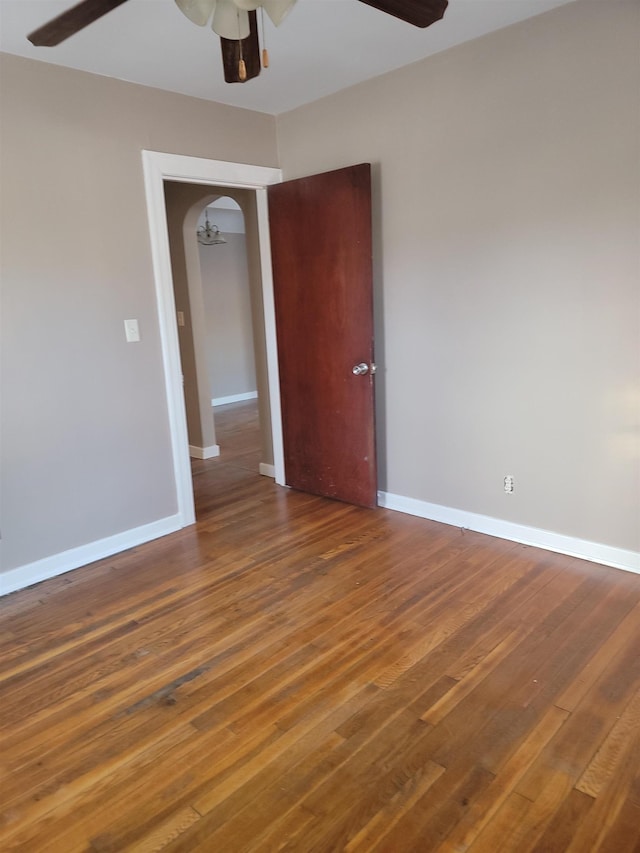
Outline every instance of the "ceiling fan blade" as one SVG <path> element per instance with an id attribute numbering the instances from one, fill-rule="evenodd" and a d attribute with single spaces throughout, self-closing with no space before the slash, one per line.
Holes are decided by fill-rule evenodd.
<path id="1" fill-rule="evenodd" d="M 84 0 L 58 16 L 31 33 L 26 37 L 35 46 L 55 46 L 84 28 L 127 0 Z"/>
<path id="2" fill-rule="evenodd" d="M 258 76 L 261 69 L 256 11 L 248 12 L 250 28 L 250 33 L 247 38 L 240 40 L 233 40 L 220 37 L 225 81 L 229 83 L 244 82 Z M 246 69 L 246 78 L 240 79 L 240 62 L 243 58 Z"/>
<path id="3" fill-rule="evenodd" d="M 359 0 L 364 3 L 389 14 L 415 26 L 424 28 L 429 26 L 442 18 L 448 5 L 448 0 Z"/>

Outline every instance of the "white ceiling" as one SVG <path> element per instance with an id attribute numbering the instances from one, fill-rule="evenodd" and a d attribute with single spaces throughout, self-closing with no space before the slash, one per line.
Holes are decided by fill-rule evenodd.
<path id="1" fill-rule="evenodd" d="M 440 51 L 575 0 L 451 0 L 443 20 L 422 31 L 355 0 L 300 0 L 279 28 L 274 28 L 265 16 L 266 42 L 271 58 L 270 68 L 246 84 L 227 84 L 223 81 L 218 38 L 207 28 L 199 28 L 186 19 L 171 0 L 130 0 L 59 46 L 34 48 L 26 39 L 26 34 L 74 4 L 75 0 L 0 0 L 0 47 L 1 51 L 275 115 Z"/>

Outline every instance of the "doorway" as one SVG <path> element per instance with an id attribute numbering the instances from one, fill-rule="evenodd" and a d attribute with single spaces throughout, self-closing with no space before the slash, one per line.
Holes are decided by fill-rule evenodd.
<path id="1" fill-rule="evenodd" d="M 217 405 L 259 397 L 262 458 L 259 473 L 273 476 L 273 452 L 271 434 L 262 291 L 256 245 L 253 211 L 255 200 L 248 190 L 228 190 L 235 198 L 211 192 L 212 187 L 183 182 L 165 181 L 165 201 L 178 335 L 190 456 L 197 459 L 209 459 L 219 456 L 221 449 L 215 424 Z"/>
<path id="2" fill-rule="evenodd" d="M 246 190 L 251 201 L 257 265 L 260 277 L 264 323 L 266 389 L 268 397 L 273 448 L 273 465 L 276 484 L 285 485 L 276 336 L 266 191 L 266 186 L 282 181 L 281 170 L 149 151 L 143 151 L 142 156 L 159 319 L 172 450 L 173 466 L 180 523 L 183 527 L 195 522 L 195 511 L 181 368 L 166 211 L 164 201 L 164 185 L 167 180 L 216 187 L 216 194 L 225 195 L 226 190 Z"/>

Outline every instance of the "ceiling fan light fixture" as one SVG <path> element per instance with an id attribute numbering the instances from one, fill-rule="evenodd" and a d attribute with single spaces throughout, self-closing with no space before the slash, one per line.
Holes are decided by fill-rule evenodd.
<path id="1" fill-rule="evenodd" d="M 279 26 L 281 22 L 285 19 L 297 1 L 298 0 L 264 0 L 261 4 L 275 26 Z"/>
<path id="2" fill-rule="evenodd" d="M 216 0 L 175 0 L 177 6 L 186 17 L 195 24 L 199 26 L 205 26 L 211 18 L 216 4 Z"/>
<path id="3" fill-rule="evenodd" d="M 297 0 L 231 0 L 240 9 L 246 11 L 256 11 L 260 8 L 264 9 L 271 19 L 274 25 L 278 26 L 286 16 Z"/>
<path id="4" fill-rule="evenodd" d="M 250 26 L 248 12 L 239 8 L 232 0 L 216 0 L 215 5 L 212 22 L 212 28 L 215 33 L 221 37 L 233 40 L 241 40 L 247 38 L 250 33 Z"/>
<path id="5" fill-rule="evenodd" d="M 247 13 L 263 7 L 276 27 L 280 25 L 297 0 L 175 0 L 176 4 L 186 17 L 198 26 L 204 26 L 211 20 L 213 29 L 219 36 L 229 39 L 239 40 L 248 37 L 250 29 L 249 21 Z"/>

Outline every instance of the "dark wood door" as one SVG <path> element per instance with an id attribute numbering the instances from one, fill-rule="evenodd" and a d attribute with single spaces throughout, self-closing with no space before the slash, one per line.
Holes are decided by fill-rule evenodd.
<path id="1" fill-rule="evenodd" d="M 292 488 L 372 508 L 377 502 L 377 485 L 374 424 L 373 325 L 370 164 L 364 164 L 291 181 L 269 187 L 269 209 L 281 394 L 285 471 L 286 481 Z M 369 371 L 354 375 L 353 368 L 362 363 Z"/>

